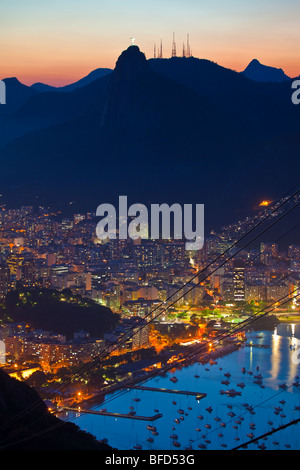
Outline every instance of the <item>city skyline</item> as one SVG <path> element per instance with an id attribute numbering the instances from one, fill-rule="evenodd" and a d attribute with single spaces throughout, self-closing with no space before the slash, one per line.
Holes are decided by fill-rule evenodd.
<path id="1" fill-rule="evenodd" d="M 269 346 L 249 343 L 247 326 L 262 320 L 267 322 L 268 329 L 283 326 L 285 322 L 297 322 L 299 314 L 300 245 L 289 245 L 287 252 L 281 251 L 275 242 L 261 242 L 257 250 L 241 247 L 228 259 L 216 262 L 232 244 L 237 228 L 240 236 L 258 221 L 256 216 L 228 225 L 221 234 L 214 233 L 208 238 L 204 250 L 195 254 L 193 264 L 181 241 L 175 240 L 171 243 L 115 240 L 102 244 L 93 237 L 95 226 L 94 213 L 77 213 L 67 219 L 45 207 L 22 206 L 18 210 L 2 207 L 0 217 L 1 246 L 0 283 L 0 307 L 2 314 L 0 329 L 0 347 L 2 342 L 2 366 L 6 374 L 37 389 L 47 404 L 50 411 L 69 421 L 69 417 L 59 413 L 84 410 L 88 399 L 97 399 L 100 390 L 113 391 L 129 383 L 126 395 L 131 388 L 143 390 L 143 386 L 131 386 L 138 379 L 143 382 L 160 376 L 167 371 L 173 374 L 161 378 L 176 383 L 183 364 L 193 367 L 196 373 L 200 363 L 206 372 L 224 356 L 243 355 L 248 346 L 268 351 Z M 122 418 L 144 420 L 134 407 L 142 398 L 134 398 L 127 414 L 109 411 L 102 405 L 110 400 L 109 395 L 94 414 Z M 251 369 L 247 379 L 244 366 L 240 371 L 241 382 L 237 383 L 238 388 L 250 387 L 264 389 L 263 376 Z M 175 391 L 179 395 L 196 395 L 196 401 L 212 397 L 201 380 L 201 393 L 192 391 Z M 170 413 L 159 413 L 156 406 L 152 419 L 167 420 L 180 425 L 181 420 Z M 293 360 L 296 354 L 295 337 L 289 348 L 291 373 L 295 374 L 296 364 Z M 86 371 L 85 379 L 69 382 L 68 375 L 74 376 L 74 367 Z M 229 398 L 242 396 L 242 391 L 229 388 L 218 393 Z M 278 343 L 274 343 L 272 351 L 273 368 L 278 369 Z M 233 446 L 232 436 L 226 433 L 226 442 L 215 444 L 216 448 Z M 231 372 L 219 373 L 221 384 L 229 385 Z M 278 383 L 283 391 L 300 385 L 297 376 L 294 384 Z M 175 393 L 173 389 L 146 387 L 147 391 Z M 196 442 L 198 449 L 212 443 L 204 433 L 205 445 L 192 438 L 188 442 Z M 182 446 L 172 432 L 173 447 Z M 219 264 L 206 273 L 202 269 L 215 263 Z M 105 436 L 112 439 L 108 422 Z M 54 386 L 49 397 L 47 391 L 50 384 Z M 189 427 L 190 436 L 199 431 Z M 140 437 L 134 448 L 141 449 Z M 285 411 L 293 405 L 293 400 L 289 401 Z M 97 373 L 90 371 L 91 365 L 95 366 Z M 273 379 L 281 380 L 277 371 Z M 136 438 L 133 431 L 131 437 L 133 444 Z M 214 410 L 211 406 L 205 410 L 210 413 Z M 153 438 L 148 437 L 146 442 L 153 443 Z M 210 430 L 211 423 L 204 426 Z M 200 412 L 197 404 L 196 415 Z M 195 373 L 194 379 L 201 377 Z M 253 414 L 251 405 L 248 411 Z"/>
<path id="2" fill-rule="evenodd" d="M 298 56 L 296 45 L 298 37 L 297 15 L 300 11 L 300 6 L 293 0 L 287 2 L 266 0 L 262 2 L 238 2 L 231 0 L 226 3 L 219 0 L 210 5 L 192 0 L 188 2 L 166 2 L 162 5 L 157 2 L 138 2 L 131 0 L 125 4 L 119 1 L 111 5 L 106 2 L 90 0 L 84 4 L 78 1 L 72 3 L 72 9 L 68 2 L 39 2 L 32 0 L 24 5 L 21 1 L 7 2 L 2 6 L 1 25 L 1 42 L 3 46 L 0 56 L 2 65 L 1 79 L 14 76 L 27 85 L 40 81 L 56 86 L 64 85 L 78 80 L 96 68 L 102 67 L 113 68 L 120 52 L 130 45 L 132 36 L 136 37 L 136 43 L 149 59 L 153 57 L 154 43 L 158 47 L 162 39 L 164 57 L 171 57 L 173 33 L 174 31 L 177 48 L 177 55 L 181 55 L 183 47 L 189 33 L 192 53 L 195 57 L 209 59 L 225 67 L 240 71 L 244 70 L 250 61 L 255 58 L 266 65 L 282 69 L 292 78 L 299 75 Z"/>

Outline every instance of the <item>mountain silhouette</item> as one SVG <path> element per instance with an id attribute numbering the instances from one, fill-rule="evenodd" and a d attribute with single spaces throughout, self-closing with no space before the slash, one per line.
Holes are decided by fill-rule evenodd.
<path id="1" fill-rule="evenodd" d="M 123 52 L 118 59 L 114 71 L 78 89 L 68 92 L 37 92 L 4 119 L 9 139 L 1 145 L 1 191 L 9 201 L 46 201 L 65 208 L 73 200 L 78 210 L 94 210 L 102 202 L 116 203 L 119 195 L 128 195 L 130 203 L 204 203 L 206 207 L 206 219 L 212 223 L 233 220 L 254 206 L 262 198 L 274 198 L 297 182 L 299 127 L 299 110 L 291 101 L 291 82 L 273 83 L 260 83 L 210 61 L 193 58 L 147 59 L 135 44 Z"/>
<path id="2" fill-rule="evenodd" d="M 84 86 L 99 78 L 100 78 L 112 72 L 112 70 L 107 68 L 99 68 L 94 70 L 84 77 L 73 83 L 64 86 L 58 87 L 51 86 L 40 82 L 35 83 L 30 86 L 37 90 L 42 92 L 51 91 L 68 92 Z"/>
<path id="3" fill-rule="evenodd" d="M 248 78 L 260 82 L 282 82 L 286 80 L 290 80 L 290 77 L 287 76 L 282 69 L 277 68 L 264 65 L 260 63 L 257 59 L 253 59 L 242 73 Z"/>
<path id="4" fill-rule="evenodd" d="M 23 84 L 15 77 L 10 77 L 12 78 L 7 78 L 3 80 L 6 86 L 7 104 L 0 107 L 0 115 L 7 115 L 13 111 L 17 109 L 30 98 L 38 94 L 38 90 L 36 90 Z"/>

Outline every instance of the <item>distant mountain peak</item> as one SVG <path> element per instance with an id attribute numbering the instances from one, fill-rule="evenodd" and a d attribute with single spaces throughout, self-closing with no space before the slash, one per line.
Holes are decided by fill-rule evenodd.
<path id="1" fill-rule="evenodd" d="M 73 83 L 63 86 L 57 87 L 46 84 L 39 82 L 32 84 L 31 87 L 39 91 L 45 92 L 49 91 L 64 92 L 70 92 L 76 89 L 82 88 L 95 80 L 103 77 L 108 74 L 112 72 L 112 70 L 107 68 L 97 68 L 84 77 Z"/>
<path id="2" fill-rule="evenodd" d="M 261 65 L 261 64 L 258 59 L 254 59 L 249 63 L 248 67 L 259 65 Z"/>
<path id="3" fill-rule="evenodd" d="M 147 66 L 147 61 L 144 53 L 141 52 L 138 46 L 132 45 L 125 50 L 121 53 L 116 63 L 115 70 L 116 75 L 122 74 L 122 78 L 134 78 L 134 77 L 142 74 Z"/>
<path id="4" fill-rule="evenodd" d="M 242 73 L 248 78 L 255 81 L 262 82 L 275 82 L 279 83 L 290 79 L 284 72 L 281 68 L 277 68 L 268 66 L 261 64 L 258 59 L 253 59 Z"/>
<path id="5" fill-rule="evenodd" d="M 110 89 L 107 97 L 107 101 L 102 118 L 102 125 L 110 123 L 115 125 L 125 119 L 125 116 L 129 117 L 136 99 L 136 89 L 143 81 L 147 74 L 151 72 L 150 68 L 144 53 L 140 51 L 139 47 L 135 45 L 132 45 L 122 52 L 117 61 L 110 84 Z"/>
<path id="6" fill-rule="evenodd" d="M 7 84 L 24 85 L 15 77 L 10 77 L 3 79 L 3 81 Z"/>

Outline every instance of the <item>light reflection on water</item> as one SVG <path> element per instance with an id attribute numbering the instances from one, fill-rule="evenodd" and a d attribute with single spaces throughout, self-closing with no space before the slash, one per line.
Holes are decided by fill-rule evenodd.
<path id="1" fill-rule="evenodd" d="M 196 363 L 175 372 L 178 381 L 175 385 L 169 380 L 172 374 L 152 379 L 143 385 L 201 392 L 207 393 L 207 397 L 197 402 L 194 397 L 156 392 L 132 390 L 120 396 L 118 392 L 105 398 L 111 400 L 106 404 L 99 405 L 96 409 L 106 408 L 112 412 L 129 413 L 129 406 L 134 406 L 137 415 L 152 416 L 157 408 L 164 416 L 151 423 L 144 421 L 84 414 L 73 420 L 77 425 L 93 434 L 99 439 L 107 438 L 111 446 L 120 449 L 132 449 L 136 444 L 141 445 L 143 449 L 174 450 L 173 441 L 169 436 L 175 433 L 183 450 L 188 446 L 198 450 L 198 445 L 208 440 L 207 449 L 222 449 L 225 444 L 229 449 L 249 440 L 248 434 L 252 431 L 255 437 L 292 420 L 300 417 L 300 412 L 294 408 L 300 405 L 300 388 L 292 386 L 299 371 L 299 365 L 293 363 L 291 346 L 300 338 L 300 324 L 281 324 L 273 331 L 247 333 L 248 342 L 252 341 L 254 346 L 264 345 L 268 348 L 245 347 L 217 360 L 217 365 L 203 365 Z M 299 424 L 271 435 L 264 443 L 268 449 L 285 449 L 287 444 L 293 449 L 300 449 Z M 233 389 L 241 392 L 241 396 L 229 397 L 220 394 L 220 390 Z M 159 434 L 155 437 L 146 427 L 148 423 L 156 426 Z M 173 420 L 179 417 L 178 408 L 184 409 L 184 420 L 177 424 Z M 231 373 L 229 386 L 221 384 L 227 372 Z M 254 383 L 256 374 L 261 374 L 263 378 L 262 386 Z M 244 407 L 245 402 L 253 406 L 254 410 L 252 415 Z M 283 409 L 278 415 L 274 414 L 274 408 L 279 406 Z M 220 418 L 227 426 L 222 428 L 216 418 Z M 289 388 L 284 390 L 278 386 L 285 382 Z M 243 419 L 239 425 L 234 422 L 240 415 Z M 250 422 L 256 425 L 254 430 L 249 429 Z M 242 382 L 246 385 L 243 389 L 236 385 Z M 206 410 L 210 405 L 214 410 L 210 413 Z M 232 418 L 227 414 L 232 412 L 236 415 Z M 252 444 L 249 448 L 257 449 L 256 445 Z M 153 438 L 153 444 L 146 440 Z M 203 415 L 203 420 L 199 419 L 199 415 Z M 243 366 L 247 372 L 242 373 Z M 136 397 L 142 401 L 136 402 Z M 73 414 L 69 413 L 68 418 Z M 217 434 L 222 433 L 223 437 Z"/>

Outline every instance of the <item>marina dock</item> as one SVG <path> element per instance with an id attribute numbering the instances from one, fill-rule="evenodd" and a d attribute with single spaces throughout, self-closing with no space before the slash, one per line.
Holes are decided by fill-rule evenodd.
<path id="1" fill-rule="evenodd" d="M 135 385 L 136 386 L 128 386 L 125 388 L 129 389 L 133 389 L 146 391 L 159 392 L 175 394 L 179 394 L 189 396 L 195 396 L 197 400 L 199 400 L 207 396 L 207 394 L 205 393 L 189 391 L 176 390 L 164 388 L 158 388 Z"/>
<path id="2" fill-rule="evenodd" d="M 160 412 L 154 415 L 149 417 L 136 415 L 128 414 L 117 413 L 105 411 L 90 410 L 86 409 L 86 410 L 80 408 L 72 407 L 63 407 L 62 410 L 65 411 L 70 411 L 78 413 L 91 414 L 103 416 L 108 416 L 118 418 L 124 418 L 137 420 L 148 421 L 154 421 L 158 419 L 163 416 Z"/>

